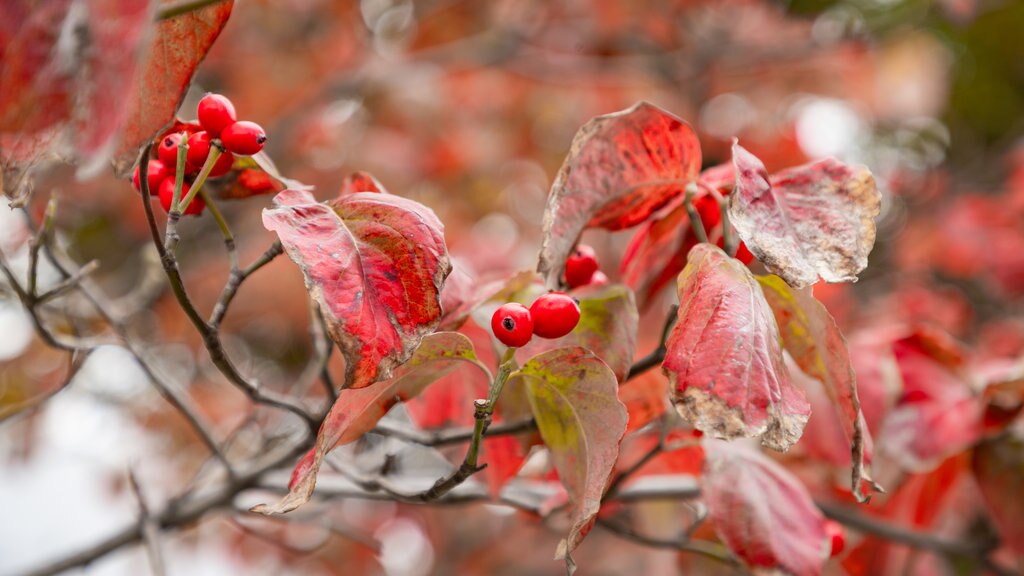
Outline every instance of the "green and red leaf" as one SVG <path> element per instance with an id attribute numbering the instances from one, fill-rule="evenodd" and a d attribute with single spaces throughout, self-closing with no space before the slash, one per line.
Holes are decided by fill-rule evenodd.
<path id="1" fill-rule="evenodd" d="M 416 396 L 428 386 L 466 363 L 476 366 L 485 373 L 489 372 L 477 359 L 472 343 L 463 335 L 450 332 L 440 332 L 426 336 L 410 360 L 399 368 L 392 379 L 363 388 L 342 390 L 321 427 L 314 449 L 300 460 L 293 472 L 288 494 L 276 504 L 256 506 L 253 511 L 265 514 L 279 514 L 291 511 L 308 501 L 313 493 L 319 468 L 325 455 L 335 447 L 353 442 L 375 427 L 378 421 L 396 404 Z"/>
<path id="2" fill-rule="evenodd" d="M 597 227 L 613 230 L 628 228 L 642 222 L 673 198 L 682 194 L 687 183 L 696 178 L 702 163 L 699 142 L 691 127 L 673 115 L 649 103 L 641 102 L 626 110 L 593 118 L 578 131 L 551 190 L 544 218 L 544 235 L 538 267 L 548 286 L 553 288 L 559 284 L 565 260 L 585 227 Z"/>
<path id="3" fill-rule="evenodd" d="M 286 251 L 302 270 L 311 296 L 318 303 L 332 338 L 346 359 L 346 387 L 360 388 L 389 377 L 394 368 L 408 360 L 423 338 L 438 327 L 441 317 L 440 295 L 444 281 L 451 269 L 441 223 L 430 209 L 414 201 L 388 194 L 365 192 L 347 195 L 328 203 L 318 203 L 307 191 L 287 190 L 275 196 L 273 208 L 263 210 L 264 226 L 278 234 Z"/>
<path id="4" fill-rule="evenodd" d="M 756 279 L 740 261 L 730 257 L 717 247 L 701 244 L 691 251 L 688 265 L 678 277 L 679 308 L 677 321 L 666 343 L 667 353 L 662 368 L 671 381 L 672 399 L 681 415 L 698 429 L 715 438 L 759 437 L 765 446 L 784 452 L 798 440 L 811 411 L 802 391 L 793 385 L 783 361 L 779 330 L 771 309 Z"/>
<path id="5" fill-rule="evenodd" d="M 773 571 L 800 576 L 815 576 L 821 573 L 827 557 L 825 520 L 804 485 L 790 472 L 758 451 L 741 444 L 708 439 L 704 444 L 706 464 L 702 490 L 715 530 L 723 542 L 753 569 Z"/>
<path id="6" fill-rule="evenodd" d="M 793 287 L 800 288 L 816 283 L 820 277 L 829 282 L 851 282 L 866 267 L 868 255 L 875 241 L 875 219 L 880 212 L 881 198 L 871 173 L 866 167 L 851 167 L 832 158 L 784 170 L 769 177 L 762 162 L 734 141 L 733 149 L 736 183 L 729 209 L 730 218 L 740 237 L 752 253 L 772 272 L 780 276 Z"/>
<path id="7" fill-rule="evenodd" d="M 619 453 L 619 445 L 627 426 L 627 411 L 617 397 L 618 384 L 615 375 L 607 365 L 589 351 L 579 347 L 568 347 L 545 352 L 530 360 L 511 376 L 508 386 L 524 386 L 539 430 L 569 497 L 572 524 L 568 536 L 561 542 L 556 556 L 567 560 L 572 566 L 570 555 L 592 526 L 600 506 L 600 502 Z"/>
<path id="8" fill-rule="evenodd" d="M 871 459 L 871 437 L 863 423 L 855 378 L 845 340 L 835 321 L 822 304 L 813 297 L 810 289 L 794 289 L 778 276 L 770 275 L 758 277 L 763 293 L 775 316 L 784 346 L 804 374 L 819 381 L 832 407 L 831 412 L 836 415 L 847 444 L 850 448 L 845 460 L 836 464 L 851 464 L 851 489 L 857 498 L 863 500 L 867 497 L 862 488 L 862 480 L 874 485 L 866 469 Z"/>

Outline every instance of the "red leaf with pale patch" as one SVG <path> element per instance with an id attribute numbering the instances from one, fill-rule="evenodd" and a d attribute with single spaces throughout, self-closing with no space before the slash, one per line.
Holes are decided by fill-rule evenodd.
<path id="1" fill-rule="evenodd" d="M 411 359 L 397 370 L 394 378 L 364 388 L 342 390 L 320 429 L 315 447 L 301 459 L 294 469 L 289 486 L 289 494 L 276 504 L 256 506 L 253 511 L 265 514 L 278 514 L 290 511 L 305 503 L 312 496 L 318 471 L 324 457 L 334 447 L 353 442 L 372 429 L 383 416 L 396 404 L 415 396 L 439 378 L 450 373 L 465 362 L 477 366 L 486 374 L 486 369 L 477 360 L 474 349 L 468 338 L 456 333 L 443 332 L 428 335 Z"/>
<path id="2" fill-rule="evenodd" d="M 287 190 L 274 197 L 275 207 L 263 211 L 264 226 L 278 234 L 287 253 L 302 269 L 310 295 L 317 301 L 331 335 L 346 359 L 346 383 L 348 387 L 360 388 L 389 377 L 392 369 L 409 359 L 423 337 L 437 329 L 441 316 L 440 294 L 444 281 L 451 269 L 441 223 L 430 209 L 414 201 L 388 194 L 358 193 L 342 197 L 329 203 L 318 203 L 307 191 Z"/>
<path id="3" fill-rule="evenodd" d="M 866 267 L 868 255 L 875 241 L 875 219 L 880 211 L 881 198 L 870 171 L 864 167 L 850 167 L 832 158 L 785 170 L 769 177 L 762 162 L 734 141 L 733 148 L 736 182 L 729 209 L 730 219 L 750 251 L 772 272 L 780 276 L 793 286 L 800 288 L 816 283 L 819 276 L 829 282 L 855 281 L 858 273 Z"/>
<path id="4" fill-rule="evenodd" d="M 569 497 L 572 523 L 568 536 L 560 543 L 556 557 L 566 559 L 569 566 L 573 565 L 569 555 L 583 539 L 592 526 L 600 506 L 600 502 L 619 454 L 619 444 L 625 432 L 628 416 L 625 408 L 617 397 L 618 384 L 614 375 L 605 363 L 588 351 L 579 347 L 569 347 L 545 352 L 531 359 L 511 376 L 507 385 L 525 387 L 538 428 Z"/>
<path id="5" fill-rule="evenodd" d="M 646 102 L 641 102 L 626 110 L 592 119 L 579 130 L 552 187 L 544 218 L 544 236 L 538 268 L 549 287 L 558 286 L 567 257 L 585 226 L 618 230 L 637 225 L 683 191 L 687 183 L 696 178 L 701 162 L 699 141 L 689 125 L 668 112 Z"/>
<path id="6" fill-rule="evenodd" d="M 706 464 L 702 491 L 717 534 L 731 550 L 753 568 L 777 570 L 797 576 L 812 576 L 821 574 L 827 555 L 825 520 L 806 489 L 793 474 L 761 453 L 739 443 L 708 440 L 704 443 Z"/>
<path id="7" fill-rule="evenodd" d="M 803 373 L 821 383 L 821 387 L 832 407 L 828 412 L 838 417 L 834 422 L 839 424 L 848 448 L 845 459 L 835 463 L 851 465 L 851 489 L 859 500 L 867 499 L 861 485 L 863 480 L 874 486 L 865 467 L 870 464 L 872 445 L 870 435 L 864 426 L 855 378 L 845 340 L 834 320 L 822 304 L 813 297 L 810 289 L 798 290 L 790 287 L 781 277 L 770 275 L 757 277 L 767 301 L 773 311 L 782 336 L 783 344 Z"/>
<path id="8" fill-rule="evenodd" d="M 972 457 L 972 468 L 985 503 L 1004 542 L 1022 558 L 1024 558 L 1024 480 L 1024 441 L 1019 434 L 1011 433 L 982 442 L 974 449 Z"/>
<path id="9" fill-rule="evenodd" d="M 778 328 L 772 312 L 757 281 L 744 265 L 713 246 L 702 244 L 691 250 L 689 263 L 678 279 L 679 302 L 678 320 L 667 342 L 667 353 L 662 368 L 670 380 L 673 400 L 679 413 L 697 428 L 716 438 L 729 439 L 760 436 L 762 444 L 783 452 L 799 439 L 809 416 L 810 408 L 802 392 L 792 384 L 784 364 Z"/>

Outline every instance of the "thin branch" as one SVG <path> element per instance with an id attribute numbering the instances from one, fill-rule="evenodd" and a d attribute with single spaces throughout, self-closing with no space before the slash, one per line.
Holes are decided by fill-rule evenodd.
<path id="1" fill-rule="evenodd" d="M 154 576 L 162 576 L 166 574 L 165 565 L 159 539 L 159 527 L 150 512 L 134 472 L 129 469 L 129 482 L 139 507 L 141 534 Z"/>
<path id="2" fill-rule="evenodd" d="M 463 443 L 472 440 L 474 428 L 452 429 L 426 432 L 398 426 L 385 422 L 379 422 L 372 432 L 428 447 L 437 447 Z M 486 438 L 514 435 L 536 431 L 537 427 L 536 422 L 532 419 L 510 422 L 503 422 L 489 426 L 482 436 Z"/>
<path id="3" fill-rule="evenodd" d="M 148 195 L 148 183 L 144 182 L 148 169 L 149 155 L 147 146 L 140 159 L 140 184 L 142 188 L 142 200 L 153 242 L 160 255 L 161 262 L 179 304 L 202 338 L 203 343 L 214 366 L 237 388 L 244 392 L 253 402 L 273 407 L 290 412 L 302 419 L 310 430 L 315 431 L 319 425 L 317 419 L 289 397 L 270 391 L 263 390 L 248 381 L 238 371 L 226 353 L 221 340 L 218 328 L 203 320 L 189 297 L 172 248 L 174 244 L 169 238 L 162 243 Z M 168 233 L 175 233 L 169 221 Z"/>
<path id="4" fill-rule="evenodd" d="M 677 540 L 669 539 L 660 539 L 642 534 L 627 526 L 613 521 L 598 517 L 597 524 L 612 533 L 624 539 L 650 547 L 675 550 L 697 554 L 740 569 L 743 565 L 722 546 L 705 540 L 691 540 L 683 537 Z"/>
<path id="5" fill-rule="evenodd" d="M 283 253 L 283 247 L 280 241 L 275 241 L 265 252 L 244 270 L 232 272 L 214 308 L 208 324 L 215 329 L 219 327 L 225 316 L 230 305 L 243 281 Z"/>
<path id="6" fill-rule="evenodd" d="M 698 241 L 702 243 L 707 243 L 708 239 L 706 229 L 703 223 L 699 212 L 695 207 L 693 203 L 693 199 L 697 191 L 696 183 L 691 182 L 685 187 L 684 200 L 684 205 L 690 221 L 691 227 Z"/>
<path id="7" fill-rule="evenodd" d="M 644 357 L 638 360 L 631 366 L 626 379 L 628 381 L 661 364 L 664 360 L 667 353 L 666 342 L 672 328 L 677 320 L 679 305 L 672 305 L 667 314 L 660 338 L 659 344 L 654 350 Z"/>
<path id="8" fill-rule="evenodd" d="M 0 407 L 0 423 L 25 411 L 40 405 L 55 395 L 69 386 L 75 376 L 83 365 L 85 361 L 92 352 L 92 350 L 86 350 L 82 351 L 71 351 L 68 356 L 69 362 L 69 366 L 62 380 L 61 384 L 48 391 L 33 397 L 23 400 L 22 402 Z"/>

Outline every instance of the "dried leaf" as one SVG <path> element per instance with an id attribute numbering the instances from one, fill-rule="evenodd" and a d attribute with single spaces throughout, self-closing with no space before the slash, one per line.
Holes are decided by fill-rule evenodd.
<path id="1" fill-rule="evenodd" d="M 874 485 L 865 467 L 871 460 L 871 441 L 869 433 L 862 425 L 862 417 L 855 378 L 845 340 L 834 320 L 822 304 L 813 297 L 810 289 L 794 289 L 778 276 L 770 275 L 758 277 L 765 297 L 772 309 L 781 334 L 783 344 L 803 373 L 821 382 L 825 393 L 833 406 L 850 451 L 848 461 L 851 465 L 851 487 L 855 496 L 862 501 L 866 499 L 862 486 L 862 480 Z"/>
<path id="2" fill-rule="evenodd" d="M 793 474 L 761 453 L 738 443 L 704 440 L 706 465 L 702 490 L 717 534 L 732 551 L 754 569 L 765 569 L 800 576 L 813 576 L 821 574 L 827 555 L 825 520 L 806 489 Z"/>
<path id="3" fill-rule="evenodd" d="M 315 448 L 300 460 L 293 472 L 288 494 L 275 505 L 257 505 L 252 511 L 267 514 L 280 514 L 293 510 L 308 501 L 313 493 L 319 468 L 325 455 L 335 447 L 353 442 L 372 429 L 383 416 L 396 404 L 414 397 L 432 383 L 461 366 L 463 362 L 476 366 L 486 374 L 488 370 L 478 361 L 472 343 L 463 335 L 451 332 L 441 332 L 427 336 L 409 361 L 398 369 L 394 378 L 364 388 L 342 390 L 321 427 Z"/>
<path id="4" fill-rule="evenodd" d="M 702 244 L 691 250 L 689 263 L 678 279 L 679 302 L 678 320 L 667 342 L 667 356 L 661 367 L 670 380 L 673 401 L 680 414 L 697 428 L 715 438 L 728 439 L 760 436 L 762 444 L 784 452 L 800 438 L 810 413 L 809 406 L 802 392 L 792 384 L 784 364 L 778 326 L 757 281 L 744 265 L 713 246 Z"/>
<path id="5" fill-rule="evenodd" d="M 551 454 L 555 466 L 569 496 L 572 524 L 568 536 L 560 543 L 556 557 L 571 561 L 569 555 L 583 539 L 595 520 L 602 496 L 619 454 L 619 444 L 625 432 L 628 416 L 617 396 L 618 385 L 615 376 L 605 363 L 588 351 L 579 347 L 569 347 L 545 352 L 533 358 L 510 378 L 508 386 L 525 386 L 533 413 L 542 437 Z"/>
<path id="6" fill-rule="evenodd" d="M 346 387 L 360 388 L 389 377 L 393 368 L 407 361 L 424 336 L 436 330 L 441 318 L 440 291 L 451 268 L 443 235 L 443 226 L 430 209 L 416 202 L 393 195 L 366 192 L 344 196 L 328 204 L 318 203 L 307 191 L 287 190 L 274 197 L 275 207 L 263 211 L 263 221 L 267 229 L 278 233 L 287 253 L 302 269 L 310 295 L 319 305 L 331 335 L 346 359 Z"/>
<path id="7" fill-rule="evenodd" d="M 683 192 L 685 185 L 697 177 L 701 162 L 699 142 L 693 130 L 684 122 L 668 112 L 646 102 L 641 102 L 626 110 L 592 119 L 579 130 L 552 187 L 544 218 L 544 237 L 537 268 L 550 288 L 558 286 L 566 258 L 585 227 L 599 227 L 615 231 L 640 224 L 659 208 Z"/>
<path id="8" fill-rule="evenodd" d="M 875 241 L 875 218 L 879 215 L 881 198 L 870 171 L 864 167 L 850 167 L 832 158 L 782 171 L 769 178 L 766 169 L 759 159 L 734 142 L 733 157 L 736 174 L 736 184 L 729 209 L 730 220 L 751 252 L 772 272 L 780 276 L 793 287 L 800 288 L 816 283 L 820 277 L 829 282 L 855 281 L 858 273 L 866 267 L 868 255 Z"/>

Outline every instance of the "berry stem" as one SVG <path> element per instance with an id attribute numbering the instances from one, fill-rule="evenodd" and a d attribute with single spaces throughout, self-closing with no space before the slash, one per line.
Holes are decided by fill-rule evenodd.
<path id="1" fill-rule="evenodd" d="M 693 199 L 698 190 L 695 182 L 691 181 L 685 188 L 684 199 L 685 208 L 689 216 L 691 226 L 695 235 L 700 243 L 707 243 L 708 239 L 705 228 L 698 210 L 693 206 Z"/>
<path id="2" fill-rule="evenodd" d="M 215 145 L 211 145 L 209 154 L 198 176 L 191 186 L 189 193 L 183 200 L 182 213 L 186 210 L 200 190 L 205 182 L 221 154 L 222 153 L 219 147 Z M 204 199 L 208 197 L 204 195 Z"/>
<path id="3" fill-rule="evenodd" d="M 239 269 L 238 256 L 233 235 L 227 222 L 211 195 L 204 189 L 200 188 L 199 193 L 205 203 L 207 208 L 217 224 L 222 234 L 229 258 L 230 267 L 232 274 L 236 273 Z"/>
<path id="4" fill-rule="evenodd" d="M 718 204 L 720 209 L 723 238 L 723 250 L 731 257 L 735 257 L 738 247 L 737 239 L 729 219 L 728 202 L 728 197 L 723 196 L 719 191 L 713 188 L 708 188 L 710 193 L 715 199 Z"/>
<path id="5" fill-rule="evenodd" d="M 187 133 L 182 132 L 178 145 L 176 164 L 174 193 L 173 193 L 170 213 L 177 213 L 180 218 L 182 210 L 180 207 L 181 194 L 184 184 L 184 179 L 187 162 L 188 143 L 187 142 Z"/>

